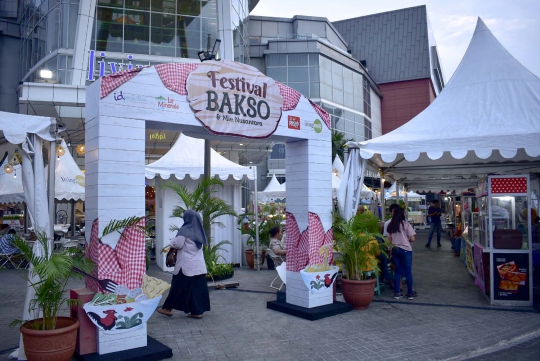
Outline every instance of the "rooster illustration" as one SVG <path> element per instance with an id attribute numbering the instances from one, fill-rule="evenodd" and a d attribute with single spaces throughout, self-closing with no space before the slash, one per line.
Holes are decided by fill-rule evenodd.
<path id="1" fill-rule="evenodd" d="M 332 284 L 337 275 L 337 273 L 336 273 L 332 276 L 332 278 L 328 277 L 330 276 L 330 274 L 326 274 L 324 277 L 324 283 L 327 288 L 329 288 Z"/>
<path id="2" fill-rule="evenodd" d="M 97 315 L 96 313 L 92 312 L 87 312 L 88 316 L 89 316 L 104 330 L 110 330 L 115 327 L 116 322 L 117 318 L 115 315 L 117 312 L 111 309 L 112 310 L 107 310 L 102 312 L 107 315 L 106 316 L 102 318 Z"/>

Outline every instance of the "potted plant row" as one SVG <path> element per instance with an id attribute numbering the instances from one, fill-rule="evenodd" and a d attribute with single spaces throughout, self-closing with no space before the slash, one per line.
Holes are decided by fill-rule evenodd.
<path id="1" fill-rule="evenodd" d="M 269 246 L 270 240 L 270 230 L 275 227 L 280 225 L 280 221 L 278 217 L 266 217 L 258 226 L 260 256 L 261 258 L 260 265 L 264 264 L 266 254 L 266 250 Z M 255 269 L 255 258 L 254 249 L 256 241 L 256 236 L 257 234 L 255 226 L 255 222 L 250 222 L 248 223 L 244 223 L 244 226 L 239 228 L 242 234 L 249 234 L 250 237 L 247 241 L 248 248 L 245 252 L 246 257 L 246 261 L 251 269 Z M 252 214 L 244 214 L 239 217 L 239 224 L 247 215 L 248 217 Z"/>
<path id="2" fill-rule="evenodd" d="M 378 256 L 385 251 L 389 245 L 387 242 L 379 243 L 376 238 L 384 239 L 379 232 L 379 218 L 370 212 L 365 213 L 356 215 L 348 221 L 344 219 L 338 214 L 334 214 L 333 230 L 334 228 L 334 238 L 337 243 L 336 248 L 341 255 L 341 259 L 343 270 L 343 276 L 341 280 L 342 286 L 342 291 L 345 301 L 350 304 L 356 309 L 367 309 L 373 300 L 376 281 L 380 271 L 378 264 Z"/>

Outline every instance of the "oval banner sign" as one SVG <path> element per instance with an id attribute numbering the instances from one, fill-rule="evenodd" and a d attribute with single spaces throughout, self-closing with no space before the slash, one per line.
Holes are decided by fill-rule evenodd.
<path id="1" fill-rule="evenodd" d="M 190 73 L 186 84 L 188 100 L 196 118 L 210 131 L 215 134 L 240 136 L 247 138 L 267 138 L 275 132 L 281 117 L 283 100 L 276 82 L 249 65 L 228 61 L 208 61 L 199 65 L 197 69 Z"/>

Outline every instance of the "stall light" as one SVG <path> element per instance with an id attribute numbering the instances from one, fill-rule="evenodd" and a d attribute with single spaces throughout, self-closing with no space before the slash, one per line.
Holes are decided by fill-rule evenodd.
<path id="1" fill-rule="evenodd" d="M 245 145 L 243 143 L 239 143 L 240 147 L 241 146 Z"/>
<path id="2" fill-rule="evenodd" d="M 77 154 L 82 155 L 84 155 L 86 150 L 85 145 L 83 144 L 79 144 L 75 149 L 77 153 Z"/>
<path id="3" fill-rule="evenodd" d="M 7 174 L 11 174 L 14 170 L 14 168 L 12 164 L 10 163 L 12 162 L 9 162 L 4 165 L 4 170 Z"/>
<path id="4" fill-rule="evenodd" d="M 51 70 L 43 69 L 41 70 L 40 71 L 40 77 L 43 79 L 52 79 L 53 75 L 53 72 Z"/>
<path id="5" fill-rule="evenodd" d="M 17 178 L 17 175 L 15 170 L 14 174 L 14 178 Z"/>

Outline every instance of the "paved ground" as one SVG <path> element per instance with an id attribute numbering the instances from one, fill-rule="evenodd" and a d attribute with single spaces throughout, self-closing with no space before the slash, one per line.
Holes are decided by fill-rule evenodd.
<path id="1" fill-rule="evenodd" d="M 532 308 L 507 308 L 490 306 L 459 259 L 454 257 L 447 237 L 443 241 L 443 247 L 424 248 L 428 232 L 420 231 L 414 249 L 413 273 L 419 297 L 413 301 L 392 299 L 392 290 L 387 290 L 373 302 L 368 310 L 351 312 L 322 320 L 311 322 L 266 309 L 266 302 L 275 299 L 275 291 L 268 287 L 276 272 L 265 270 L 260 272 L 244 269 L 237 270 L 234 279 L 241 284 L 238 289 L 219 290 L 210 292 L 212 311 L 205 314 L 202 320 L 189 319 L 178 312 L 171 318 L 156 314 L 148 322 L 149 335 L 168 345 L 174 352 L 173 360 L 359 360 L 490 360 L 515 359 L 540 360 L 540 314 Z M 18 332 L 7 327 L 10 321 L 21 312 L 24 284 L 13 269 L 0 273 L 0 353 L 17 345 Z M 172 277 L 153 266 L 149 274 L 168 280 Z"/>

